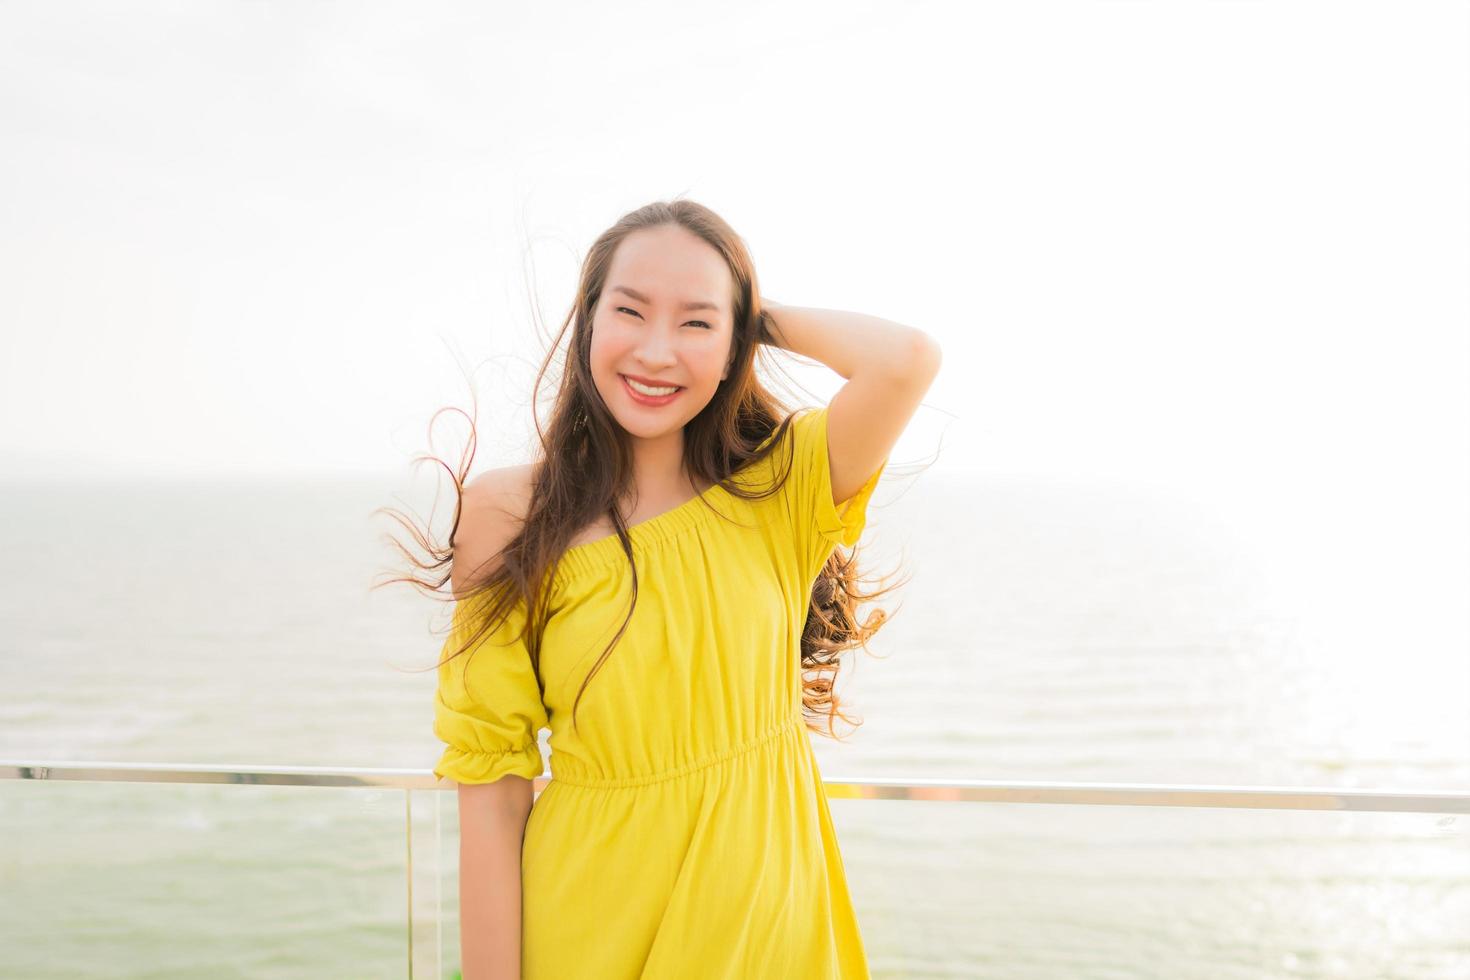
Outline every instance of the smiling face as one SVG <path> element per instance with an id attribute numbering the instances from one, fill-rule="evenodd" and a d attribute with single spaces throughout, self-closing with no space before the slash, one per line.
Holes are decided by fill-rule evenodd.
<path id="1" fill-rule="evenodd" d="M 607 278 L 593 315 L 589 358 L 591 373 L 601 397 L 619 423 L 635 438 L 650 439 L 677 432 L 709 403 L 726 373 L 733 345 L 733 281 L 727 263 L 713 247 L 679 225 L 666 225 L 632 232 L 618 246 L 609 265 Z M 644 395 L 627 384 L 627 375 L 658 387 L 678 386 L 679 390 L 667 397 Z"/>

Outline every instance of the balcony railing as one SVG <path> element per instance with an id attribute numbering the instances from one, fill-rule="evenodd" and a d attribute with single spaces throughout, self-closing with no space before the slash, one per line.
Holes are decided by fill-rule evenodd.
<path id="1" fill-rule="evenodd" d="M 1470 793 L 1224 785 L 1037 782 L 1008 782 L 965 779 L 875 779 L 851 780 L 826 778 L 824 782 L 829 799 L 869 799 L 962 802 L 1198 807 L 1470 814 Z M 0 779 L 301 786 L 426 790 L 453 790 L 455 783 L 438 780 L 428 771 L 396 769 L 280 766 L 227 767 L 156 763 L 21 762 L 0 759 Z M 543 776 L 534 780 L 535 793 L 545 789 L 551 777 Z"/>
<path id="2" fill-rule="evenodd" d="M 418 813 L 420 819 L 432 818 L 432 846 L 419 842 L 434 860 L 415 870 L 415 790 L 453 790 L 455 785 L 423 770 L 282 766 L 231 766 L 0 760 L 0 780 L 93 783 L 231 784 L 243 787 L 310 787 L 370 791 L 371 803 L 358 798 L 361 812 L 384 806 L 382 791 L 402 791 L 401 900 L 406 902 L 407 975 L 445 977 L 445 957 L 456 961 L 459 943 L 451 936 L 447 943 L 444 925 L 457 926 L 457 910 L 445 910 L 446 878 L 458 873 L 455 862 L 446 860 L 438 793 Z M 1414 814 L 1436 816 L 1434 833 L 1454 839 L 1427 843 L 1459 848 L 1466 839 L 1457 815 L 1470 813 L 1470 792 L 1293 787 L 989 781 L 968 779 L 824 779 L 829 799 L 990 804 L 1019 804 Z M 1429 888 L 1470 890 L 1470 870 L 1456 868 Z M 86 808 L 57 806 L 53 818 L 61 827 Z M 320 967 L 321 976 L 360 975 L 354 967 L 340 973 L 341 963 L 331 962 Z M 847 833 L 843 831 L 844 852 L 852 877 L 860 876 Z M 113 816 L 127 812 L 132 806 L 114 799 L 99 801 Z M 0 798 L 0 813 L 17 814 L 19 797 Z M 871 955 L 889 945 L 864 928 Z M 250 809 L 242 799 L 218 812 L 233 817 Z M 20 881 L 19 861 L 6 858 L 11 880 Z M 324 816 L 311 826 L 340 828 L 344 823 Z M 428 885 L 432 898 L 415 897 L 415 881 Z M 68 938 L 71 947 L 85 946 L 87 937 L 74 933 Z M 148 804 L 178 809 L 179 797 Z M 12 848 L 20 847 L 12 820 L 7 835 Z M 290 856 L 271 856 L 293 874 Z M 915 845 L 946 834 L 915 835 Z M 538 792 L 549 784 L 549 776 L 533 781 Z M 1323 827 L 1323 841 L 1342 835 Z M 1404 841 L 1403 833 L 1396 831 L 1382 839 Z M 184 873 L 176 867 L 157 870 L 162 875 Z M 874 976 L 884 974 L 875 955 Z M 862 897 L 864 889 L 854 886 L 854 897 Z M 896 956 L 887 961 L 899 972 Z M 214 824 L 206 815 L 200 825 Z M 1186 968 L 1173 975 L 1192 975 Z M 1075 839 L 1075 821 L 1068 824 Z"/>

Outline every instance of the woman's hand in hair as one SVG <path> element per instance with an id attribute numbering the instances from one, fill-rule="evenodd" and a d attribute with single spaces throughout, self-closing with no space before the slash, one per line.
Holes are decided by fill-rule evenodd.
<path id="1" fill-rule="evenodd" d="M 778 337 L 774 323 L 774 318 L 771 314 L 776 310 L 780 309 L 782 304 L 777 303 L 763 296 L 761 300 L 760 318 L 761 328 L 756 342 L 784 349 L 790 349 Z"/>

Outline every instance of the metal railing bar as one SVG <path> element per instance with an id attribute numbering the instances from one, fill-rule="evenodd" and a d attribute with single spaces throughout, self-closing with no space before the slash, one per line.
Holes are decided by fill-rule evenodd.
<path id="1" fill-rule="evenodd" d="M 1470 814 L 1470 792 L 1279 786 L 1046 782 L 1018 782 L 960 779 L 869 778 L 851 779 L 826 777 L 823 782 L 829 798 L 994 803 L 1150 806 Z M 161 764 L 149 763 L 48 762 L 0 760 L 0 779 L 260 785 L 451 790 L 457 785 L 426 770 L 336 767 Z M 551 782 L 548 775 L 533 780 L 535 792 L 543 791 Z"/>

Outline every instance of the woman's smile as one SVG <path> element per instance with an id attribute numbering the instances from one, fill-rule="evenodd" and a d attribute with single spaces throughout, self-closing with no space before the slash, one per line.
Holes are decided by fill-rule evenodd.
<path id="1" fill-rule="evenodd" d="M 677 386 L 650 386 L 634 380 L 628 376 L 620 374 L 624 387 L 632 400 L 639 404 L 654 407 L 666 405 L 673 401 L 685 388 Z M 668 387 L 673 387 L 674 391 L 668 391 Z M 665 392 L 660 395 L 655 392 Z"/>

